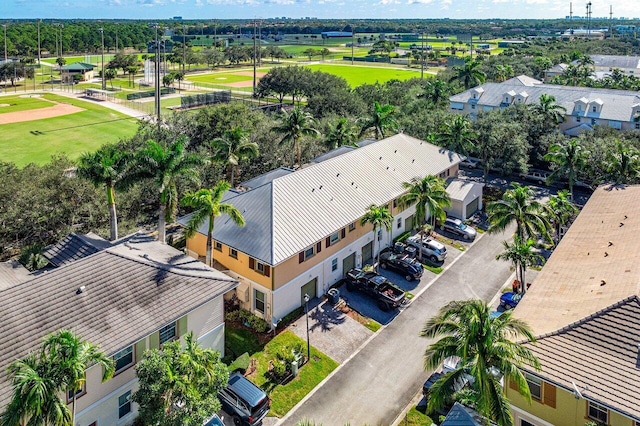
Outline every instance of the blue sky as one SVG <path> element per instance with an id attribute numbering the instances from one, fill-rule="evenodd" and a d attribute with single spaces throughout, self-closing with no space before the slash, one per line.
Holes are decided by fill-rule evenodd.
<path id="1" fill-rule="evenodd" d="M 569 14 L 569 0 L 564 0 L 1 0 L 0 19 L 13 18 L 89 18 L 121 19 L 125 18 L 156 19 L 165 19 L 180 15 L 185 19 L 265 18 L 286 16 L 296 18 L 304 17 L 331 18 L 459 18 L 463 19 L 508 18 L 561 18 Z M 640 17 L 639 0 L 619 0 L 602 3 L 595 0 L 592 7 L 592 17 L 609 16 L 609 4 L 614 4 L 614 17 Z M 583 15 L 586 1 L 573 1 L 574 15 Z"/>

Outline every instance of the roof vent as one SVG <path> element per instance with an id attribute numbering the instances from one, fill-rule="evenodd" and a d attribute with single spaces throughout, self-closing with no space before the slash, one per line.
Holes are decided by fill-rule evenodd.
<path id="1" fill-rule="evenodd" d="M 600 286 L 602 286 L 606 285 L 606 281 L 603 279 L 602 281 L 601 279 Z"/>
<path id="2" fill-rule="evenodd" d="M 393 153 L 397 153 L 397 149 L 393 151 L 395 152 Z"/>
<path id="3" fill-rule="evenodd" d="M 338 173 L 337 172 L 336 177 L 339 177 L 340 175 L 340 173 Z"/>
<path id="4" fill-rule="evenodd" d="M 315 190 L 315 188 L 312 188 L 311 192 L 314 192 Z"/>
<path id="5" fill-rule="evenodd" d="M 81 294 L 85 291 L 86 287 L 83 285 L 79 287 L 76 292 L 77 295 Z"/>
<path id="6" fill-rule="evenodd" d="M 382 156 L 381 157 L 380 155 L 379 160 L 382 160 Z"/>
<path id="7" fill-rule="evenodd" d="M 320 191 L 323 187 L 323 185 L 320 185 L 319 188 Z"/>

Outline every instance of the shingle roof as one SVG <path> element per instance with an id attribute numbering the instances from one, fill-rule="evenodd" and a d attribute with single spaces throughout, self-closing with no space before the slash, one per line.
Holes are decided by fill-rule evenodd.
<path id="1" fill-rule="evenodd" d="M 640 406 L 638 402 L 638 384 L 640 380 L 640 369 L 638 363 L 640 356 L 640 299 L 636 296 L 632 296 L 555 332 L 540 337 L 536 343 L 524 343 L 538 358 L 541 364 L 541 371 L 532 373 L 573 393 L 575 384 L 584 398 L 596 402 L 640 421 Z"/>
<path id="2" fill-rule="evenodd" d="M 43 337 L 62 328 L 68 328 L 83 338 L 99 345 L 104 352 L 110 355 L 148 335 L 235 287 L 236 281 L 169 246 L 138 236 L 118 245 L 46 272 L 29 280 L 0 291 L 0 314 L 3 319 L 0 323 L 0 334 L 2 341 L 0 352 L 0 405 L 8 400 L 10 389 L 6 374 L 7 365 L 39 347 Z"/>
<path id="3" fill-rule="evenodd" d="M 230 222 L 227 216 L 220 216 L 215 219 L 214 239 L 271 265 L 276 265 L 336 231 L 359 219 L 371 204 L 379 205 L 388 202 L 403 193 L 402 183 L 429 174 L 438 174 L 461 161 L 461 157 L 457 154 L 404 134 L 398 134 L 277 178 L 262 186 L 226 200 L 242 211 L 247 225 L 241 228 Z M 199 232 L 206 235 L 207 227 L 205 222 Z M 185 223 L 188 218 L 181 218 L 179 223 Z"/>
<path id="4" fill-rule="evenodd" d="M 88 256 L 111 246 L 110 242 L 93 233 L 82 235 L 71 233 L 57 243 L 47 247 L 43 251 L 43 256 L 48 259 L 51 264 L 57 267 L 65 264 Z"/>

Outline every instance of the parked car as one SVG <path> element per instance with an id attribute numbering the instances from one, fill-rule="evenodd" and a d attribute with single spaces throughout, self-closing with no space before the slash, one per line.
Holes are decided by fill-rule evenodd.
<path id="1" fill-rule="evenodd" d="M 222 390 L 218 394 L 223 410 L 232 417 L 234 425 L 239 426 L 252 426 L 260 424 L 262 420 L 267 414 L 270 408 L 270 400 L 266 393 L 238 372 L 230 374 L 227 386 Z"/>
<path id="2" fill-rule="evenodd" d="M 426 237 L 421 239 L 419 234 L 410 237 L 406 240 L 407 244 L 412 246 L 419 250 L 417 254 L 418 256 L 422 246 L 422 260 L 426 258 L 435 263 L 438 262 L 444 262 L 447 255 L 447 249 L 443 244 L 428 237 Z"/>
<path id="3" fill-rule="evenodd" d="M 364 271 L 358 268 L 354 268 L 346 273 L 346 287 L 348 291 L 353 291 L 358 290 L 368 295 L 377 300 L 378 307 L 383 311 L 387 311 L 400 306 L 405 303 L 405 292 L 393 284 L 386 278 L 374 272 Z"/>
<path id="4" fill-rule="evenodd" d="M 383 269 L 391 269 L 403 275 L 407 281 L 412 281 L 415 279 L 419 279 L 423 274 L 423 267 L 421 263 L 407 254 L 398 254 L 390 250 L 380 254 L 380 267 Z"/>
<path id="5" fill-rule="evenodd" d="M 440 229 L 445 230 L 461 237 L 465 240 L 472 240 L 476 238 L 477 232 L 474 228 L 465 224 L 459 219 L 451 217 L 447 217 L 444 222 L 445 223 L 440 224 Z"/>
<path id="6" fill-rule="evenodd" d="M 514 292 L 507 292 L 502 294 L 500 298 L 500 306 L 507 310 L 512 309 L 516 307 L 523 296 L 524 295 Z"/>
<path id="7" fill-rule="evenodd" d="M 519 177 L 524 180 L 531 181 L 535 182 L 541 185 L 546 185 L 549 174 L 548 172 L 535 170 L 529 170 L 528 172 L 519 174 Z"/>
<path id="8" fill-rule="evenodd" d="M 467 157 L 462 161 L 460 162 L 460 166 L 471 169 L 473 169 L 477 168 L 480 164 L 480 159 L 473 157 Z"/>

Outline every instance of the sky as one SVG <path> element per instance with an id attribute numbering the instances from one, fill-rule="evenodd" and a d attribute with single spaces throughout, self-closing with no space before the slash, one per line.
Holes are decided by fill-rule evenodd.
<path id="1" fill-rule="evenodd" d="M 514 19 L 543 19 L 563 18 L 569 14 L 569 0 L 564 0 L 0 0 L 0 19 L 69 19 L 73 18 L 96 19 L 168 19 L 178 15 L 186 19 L 214 19 L 291 17 L 296 18 L 310 17 L 327 19 L 338 18 L 420 18 L 485 19 L 497 18 Z M 610 3 L 613 7 L 614 17 L 640 17 L 640 0 L 617 0 L 604 3 L 592 0 L 592 17 L 608 17 Z M 586 0 L 573 1 L 574 16 L 584 15 Z"/>

